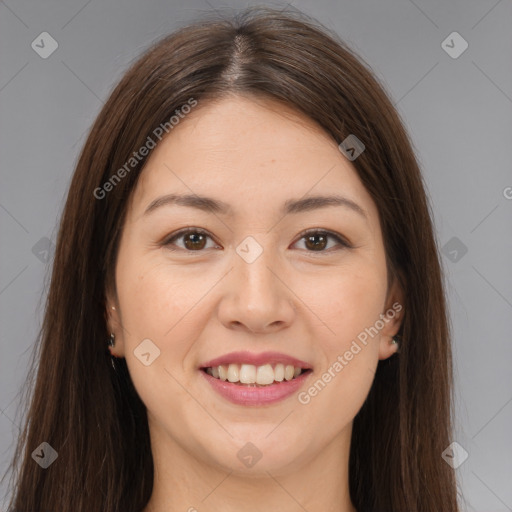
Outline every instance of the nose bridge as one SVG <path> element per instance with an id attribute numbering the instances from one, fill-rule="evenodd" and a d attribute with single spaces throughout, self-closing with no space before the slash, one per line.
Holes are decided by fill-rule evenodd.
<path id="1" fill-rule="evenodd" d="M 264 237 L 259 237 L 260 241 L 256 240 L 253 236 L 248 236 L 236 247 L 235 268 L 238 279 L 240 279 L 237 290 L 238 294 L 244 294 L 249 301 L 248 307 L 258 307 L 258 303 L 250 304 L 252 300 L 257 301 L 264 299 L 268 303 L 274 301 L 276 293 L 280 293 L 279 287 L 276 282 L 276 269 L 271 267 L 278 266 L 278 259 L 268 237 L 265 242 L 260 242 Z"/>
<path id="2" fill-rule="evenodd" d="M 252 332 L 263 331 L 270 328 L 275 329 L 291 322 L 295 309 L 288 289 L 279 278 L 279 259 L 276 254 L 275 246 L 271 247 L 272 243 L 271 237 L 258 237 L 266 240 L 265 246 L 250 235 L 236 247 L 236 251 L 233 255 L 233 270 L 230 274 L 229 291 L 224 297 L 223 304 L 220 309 L 221 313 L 221 319 L 225 325 L 243 325 Z"/>

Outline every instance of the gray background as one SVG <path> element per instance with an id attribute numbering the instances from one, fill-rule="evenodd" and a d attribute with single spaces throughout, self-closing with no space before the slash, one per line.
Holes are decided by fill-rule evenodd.
<path id="1" fill-rule="evenodd" d="M 410 132 L 431 198 L 447 281 L 455 351 L 457 429 L 454 438 L 470 455 L 456 471 L 464 498 L 463 510 L 483 512 L 511 511 L 512 353 L 512 269 L 512 183 L 512 0 L 458 1 L 423 0 L 349 1 L 320 0 L 313 3 L 298 1 L 292 5 L 316 17 L 346 40 L 371 66 L 390 93 Z M 155 39 L 214 7 L 245 7 L 245 2 L 188 1 L 185 7 L 163 0 L 92 0 L 48 1 L 0 0 L 0 126 L 1 156 L 0 221 L 2 241 L 0 252 L 0 471 L 5 471 L 19 427 L 18 392 L 26 376 L 28 361 L 41 320 L 58 220 L 76 161 L 88 130 L 111 89 L 131 61 Z M 45 30 L 58 42 L 58 49 L 44 60 L 30 45 Z M 444 40 L 456 30 L 470 46 L 455 59 L 441 47 Z M 462 41 L 448 41 L 457 51 Z M 266 4 L 284 7 L 285 3 Z"/>

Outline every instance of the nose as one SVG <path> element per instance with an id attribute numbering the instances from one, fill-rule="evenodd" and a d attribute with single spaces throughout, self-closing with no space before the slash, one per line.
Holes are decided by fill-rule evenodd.
<path id="1" fill-rule="evenodd" d="M 270 251 L 265 251 L 254 261 L 249 263 L 235 253 L 233 263 L 234 268 L 229 272 L 224 281 L 223 297 L 220 303 L 218 312 L 220 320 L 227 328 L 261 334 L 276 332 L 290 326 L 293 322 L 296 311 L 293 301 L 294 294 L 285 282 L 284 277 Z"/>

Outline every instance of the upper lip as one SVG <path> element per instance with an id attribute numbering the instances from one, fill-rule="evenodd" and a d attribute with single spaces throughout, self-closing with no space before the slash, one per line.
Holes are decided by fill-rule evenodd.
<path id="1" fill-rule="evenodd" d="M 200 368 L 216 367 L 222 365 L 229 365 L 230 363 L 243 364 L 251 364 L 256 366 L 260 366 L 266 364 L 277 364 L 292 365 L 304 369 L 312 369 L 312 366 L 306 362 L 285 354 L 271 351 L 259 353 L 254 353 L 247 351 L 239 351 L 226 354 L 206 362 L 200 365 Z"/>

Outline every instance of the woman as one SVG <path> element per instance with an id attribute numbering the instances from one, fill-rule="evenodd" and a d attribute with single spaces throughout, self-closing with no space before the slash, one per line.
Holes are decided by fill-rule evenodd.
<path id="1" fill-rule="evenodd" d="M 458 511 L 454 472 L 440 455 L 451 442 L 451 355 L 443 283 L 429 208 L 417 161 L 399 116 L 369 68 L 329 31 L 304 15 L 261 8 L 249 10 L 230 20 L 197 22 L 159 41 L 130 68 L 110 96 L 90 132 L 74 174 L 62 218 L 42 333 L 37 375 L 26 422 L 13 463 L 15 484 L 11 505 L 14 510 L 133 511 L 139 512 L 236 510 L 381 511 Z"/>

